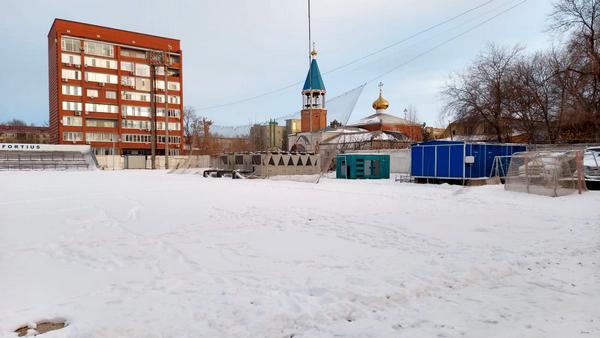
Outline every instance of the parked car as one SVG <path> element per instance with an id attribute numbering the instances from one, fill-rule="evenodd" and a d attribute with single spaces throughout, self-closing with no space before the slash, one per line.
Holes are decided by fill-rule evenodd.
<path id="1" fill-rule="evenodd" d="M 583 160 L 584 169 L 584 173 L 586 185 L 589 190 L 600 190 L 600 147 L 591 147 L 586 149 Z"/>

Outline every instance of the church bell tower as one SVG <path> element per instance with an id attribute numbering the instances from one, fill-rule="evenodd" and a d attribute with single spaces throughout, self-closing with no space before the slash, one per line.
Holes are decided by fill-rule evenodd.
<path id="1" fill-rule="evenodd" d="M 303 104 L 301 112 L 301 132 L 310 132 L 319 131 L 327 127 L 327 110 L 325 107 L 325 97 L 326 91 L 319 69 L 316 58 L 317 53 L 313 45 L 313 49 L 311 52 L 311 61 L 308 73 L 302 90 Z"/>

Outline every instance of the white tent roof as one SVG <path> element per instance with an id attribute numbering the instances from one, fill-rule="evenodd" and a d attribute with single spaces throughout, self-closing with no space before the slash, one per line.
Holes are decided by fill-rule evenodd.
<path id="1" fill-rule="evenodd" d="M 377 124 L 393 124 L 397 125 L 400 124 L 411 125 L 416 124 L 405 119 L 397 117 L 396 116 L 384 113 L 375 113 L 360 120 L 348 126 L 357 126 Z"/>

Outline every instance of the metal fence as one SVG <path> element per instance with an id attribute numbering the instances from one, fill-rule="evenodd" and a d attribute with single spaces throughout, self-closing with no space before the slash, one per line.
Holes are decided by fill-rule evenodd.
<path id="1" fill-rule="evenodd" d="M 0 152 L 0 170 L 89 170 L 95 166 L 94 159 L 90 157 L 90 154 L 86 154 L 79 152 L 62 152 L 58 151 L 48 152 L 21 152 L 12 151 L 8 152 Z"/>
<path id="2" fill-rule="evenodd" d="M 568 195 L 578 191 L 580 192 L 585 189 L 583 170 L 583 150 L 557 150 L 555 151 L 545 150 L 543 151 L 532 151 L 517 153 L 512 155 L 506 179 L 505 189 L 511 191 L 515 191 L 554 197 Z"/>

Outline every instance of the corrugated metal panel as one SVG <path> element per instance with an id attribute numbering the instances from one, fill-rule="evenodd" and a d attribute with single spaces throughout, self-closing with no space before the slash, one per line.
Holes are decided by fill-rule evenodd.
<path id="1" fill-rule="evenodd" d="M 376 179 L 389 178 L 390 174 L 390 154 L 338 154 L 336 157 L 336 178 L 357 179 Z"/>
<path id="2" fill-rule="evenodd" d="M 516 152 L 525 151 L 526 147 L 522 145 L 498 144 L 476 143 L 467 143 L 460 141 L 431 141 L 414 144 L 411 148 L 411 176 L 418 178 L 459 179 L 482 178 L 490 177 L 494 167 L 497 156 L 508 156 Z M 501 161 L 503 169 L 508 167 L 509 158 L 501 157 L 497 160 Z M 470 163 L 466 163 L 465 158 L 472 156 L 473 161 Z"/>

